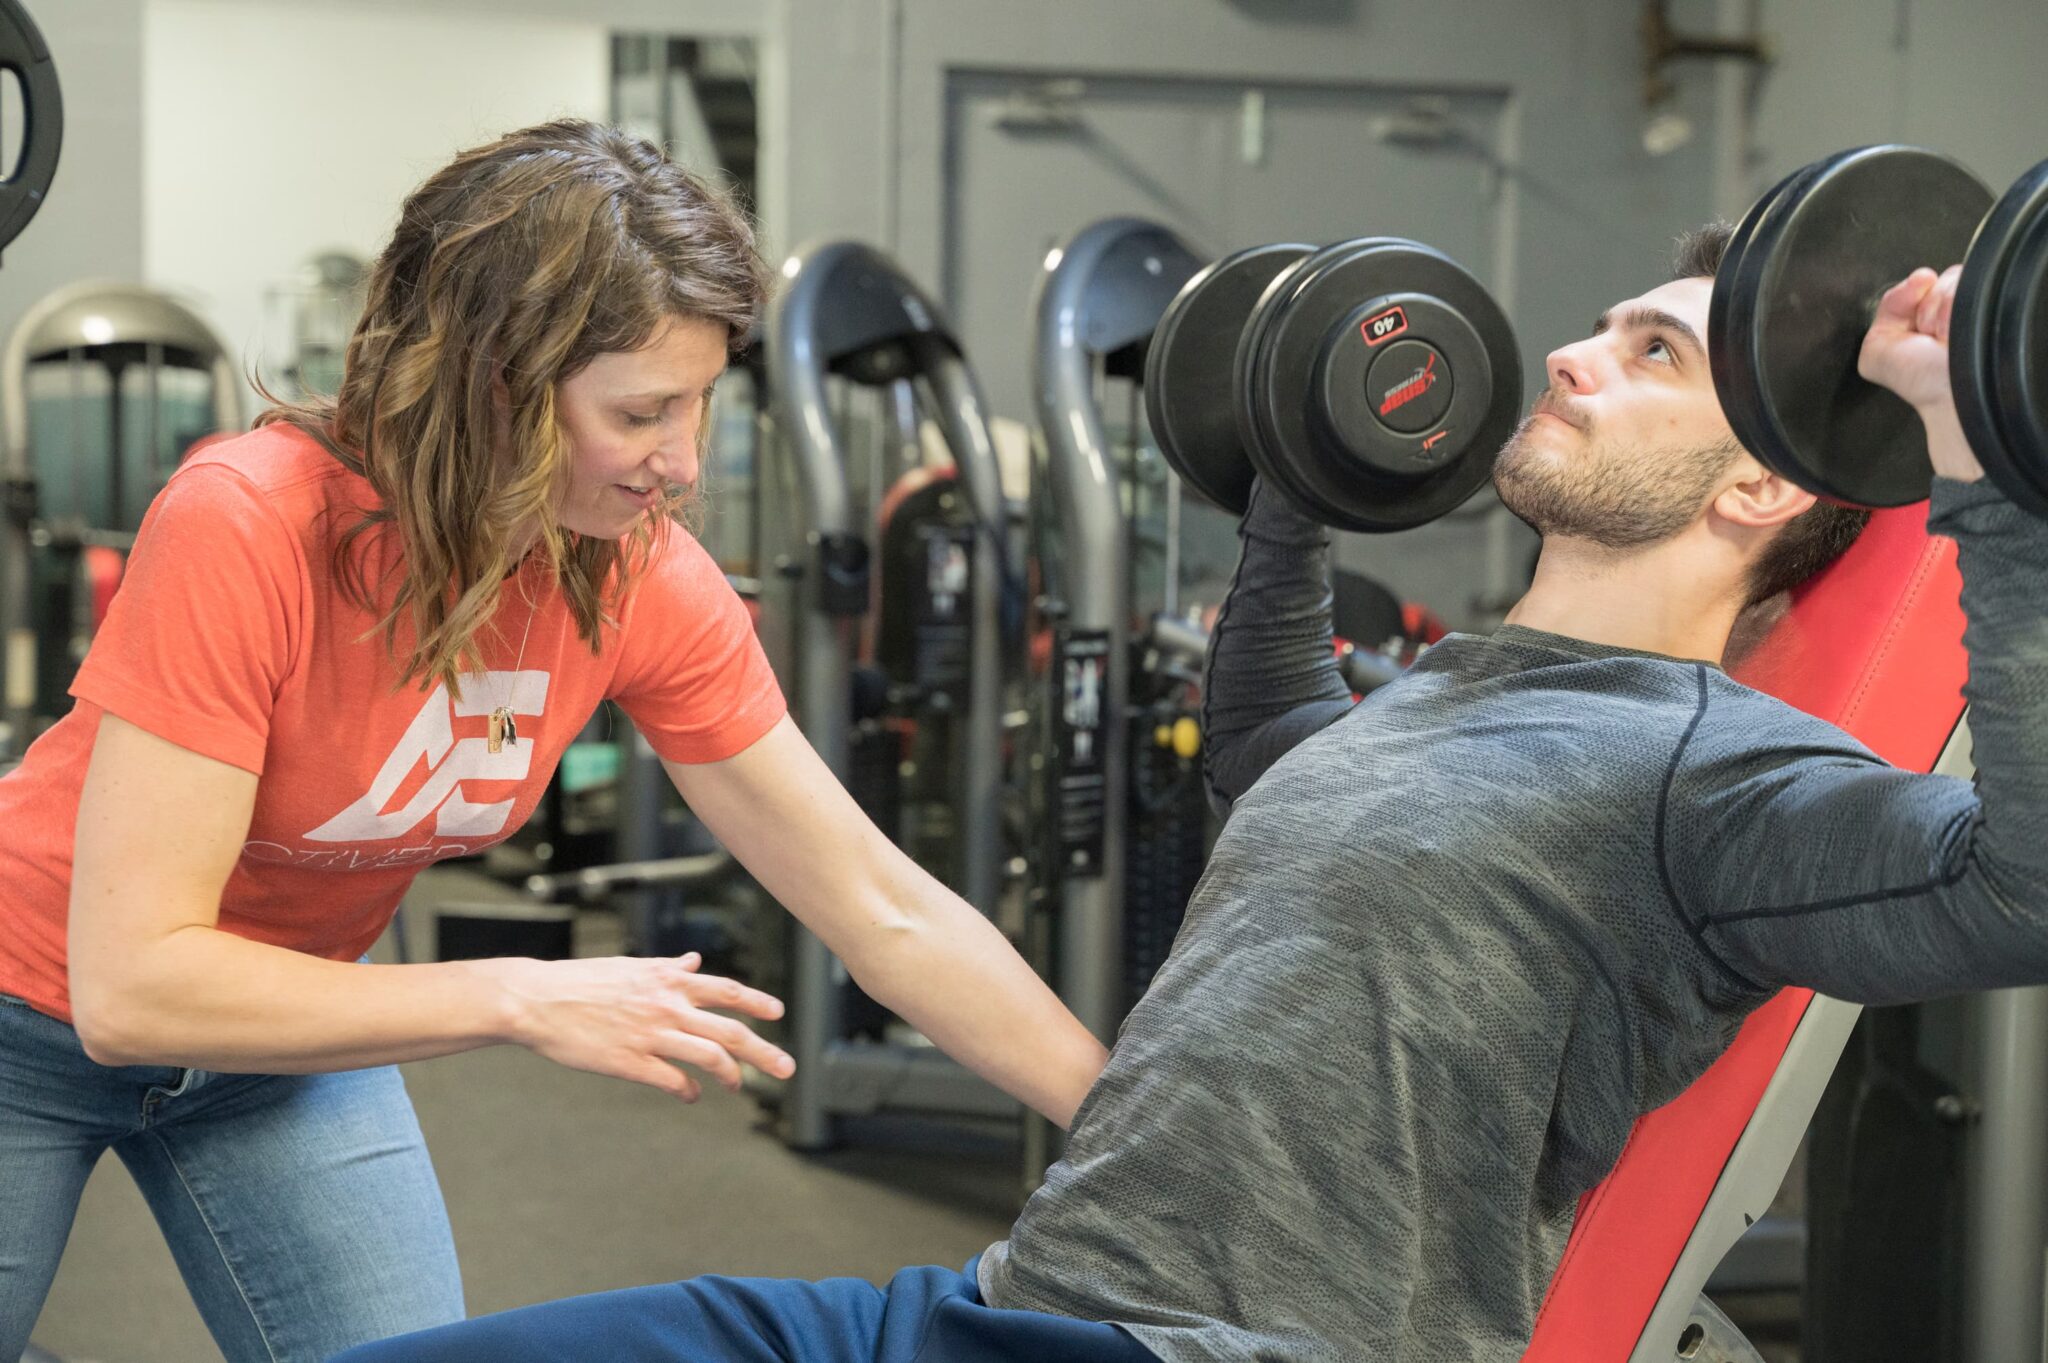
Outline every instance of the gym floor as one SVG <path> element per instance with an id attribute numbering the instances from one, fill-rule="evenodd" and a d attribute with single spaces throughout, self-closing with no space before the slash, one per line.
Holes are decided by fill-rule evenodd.
<path id="1" fill-rule="evenodd" d="M 932 1124 L 880 1120 L 864 1123 L 848 1147 L 820 1156 L 797 1155 L 766 1134 L 758 1104 L 712 1087 L 698 1104 L 685 1107 L 650 1089 L 562 1068 L 517 1048 L 500 1047 L 406 1067 L 406 1079 L 435 1160 L 452 1219 L 470 1310 L 479 1314 L 569 1295 L 708 1273 L 809 1277 L 858 1276 L 880 1281 L 910 1263 L 961 1264 L 1005 1233 L 1020 1202 L 1020 1152 L 1013 1140 Z M 69 1363 L 219 1363 L 220 1357 L 188 1297 L 147 1208 L 118 1160 L 108 1158 L 88 1184 L 66 1255 L 33 1338 Z M 423 871 L 407 901 L 406 925 L 415 960 L 429 958 L 436 903 L 511 897 L 498 883 L 459 866 Z M 1796 1298 L 1773 1294 L 1722 1303 L 1773 1363 L 1796 1363 Z M 617 923 L 603 913 L 585 913 L 576 924 L 578 954 L 616 951 Z M 394 959 L 388 938 L 376 956 Z"/>
<path id="2" fill-rule="evenodd" d="M 483 1313 L 568 1295 L 708 1273 L 884 1279 L 906 1263 L 962 1264 L 1004 1233 L 1019 1204 L 1020 1155 L 1013 1141 L 920 1123 L 869 1122 L 856 1145 L 818 1157 L 794 1154 L 761 1130 L 762 1111 L 753 1100 L 712 1087 L 698 1104 L 687 1107 L 645 1087 L 564 1069 L 517 1048 L 495 1048 L 405 1067 L 410 1089 L 449 1204 L 471 1312 Z M 118 1160 L 104 1159 L 89 1183 L 65 1259 L 34 1335 L 36 1344 L 74 1363 L 219 1363 L 220 1357 L 189 1299 L 150 1214 Z M 424 871 L 408 903 L 407 926 L 423 958 L 436 899 L 502 895 L 496 884 L 459 867 Z M 578 923 L 578 952 L 603 953 L 615 924 L 589 913 Z"/>

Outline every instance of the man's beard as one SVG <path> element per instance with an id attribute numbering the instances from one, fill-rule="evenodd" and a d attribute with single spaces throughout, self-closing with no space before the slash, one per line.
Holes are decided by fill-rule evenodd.
<path id="1" fill-rule="evenodd" d="M 1741 449 L 1735 440 L 1660 451 L 1626 447 L 1604 440 L 1590 422 L 1578 424 L 1579 439 L 1562 449 L 1538 450 L 1531 427 L 1540 417 L 1526 417 L 1503 448 L 1492 473 L 1497 491 L 1507 508 L 1545 539 L 1555 536 L 1584 539 L 1611 550 L 1646 547 L 1672 538 L 1694 520 Z M 1565 402 L 1551 405 L 1568 411 Z"/>

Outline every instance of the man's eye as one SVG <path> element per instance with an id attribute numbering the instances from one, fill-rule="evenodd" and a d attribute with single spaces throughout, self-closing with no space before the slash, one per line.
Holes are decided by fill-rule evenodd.
<path id="1" fill-rule="evenodd" d="M 1645 348 L 1644 353 L 1646 357 L 1654 357 L 1660 353 L 1664 361 L 1669 362 L 1675 359 L 1671 348 L 1667 342 L 1660 338 L 1653 338 Z"/>

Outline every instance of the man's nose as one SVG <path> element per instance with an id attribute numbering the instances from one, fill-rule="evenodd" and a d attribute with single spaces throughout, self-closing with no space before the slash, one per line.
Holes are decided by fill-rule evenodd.
<path id="1" fill-rule="evenodd" d="M 1564 346 L 1552 351 L 1546 358 L 1546 371 L 1553 387 L 1566 393 L 1579 394 L 1591 393 L 1599 387 L 1604 364 L 1593 341 L 1589 339 Z"/>

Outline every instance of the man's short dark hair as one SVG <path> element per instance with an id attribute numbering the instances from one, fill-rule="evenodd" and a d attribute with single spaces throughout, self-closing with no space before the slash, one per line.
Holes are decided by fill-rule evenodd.
<path id="1" fill-rule="evenodd" d="M 1671 277 L 1673 281 L 1695 278 L 1712 278 L 1717 274 L 1735 230 L 1735 225 L 1725 220 L 1715 220 L 1681 233 L 1675 242 Z"/>
<path id="2" fill-rule="evenodd" d="M 1786 524 L 1751 567 L 1748 604 L 1752 605 L 1804 583 L 1839 558 L 1852 545 L 1870 519 L 1870 511 L 1821 502 Z M 1721 219 L 1683 232 L 1675 242 L 1672 280 L 1714 277 L 1721 266 L 1734 231 L 1734 224 Z"/>

